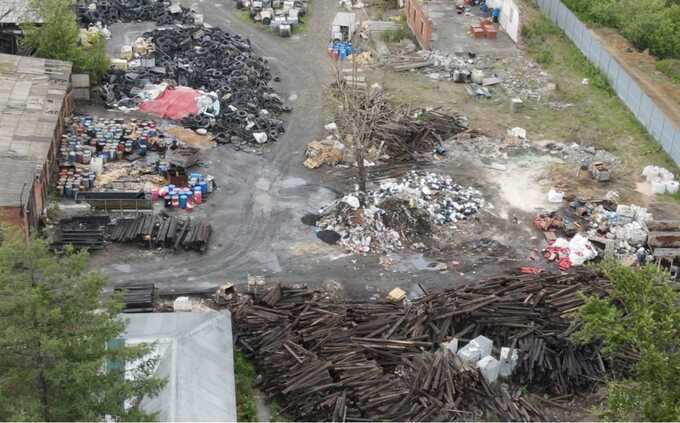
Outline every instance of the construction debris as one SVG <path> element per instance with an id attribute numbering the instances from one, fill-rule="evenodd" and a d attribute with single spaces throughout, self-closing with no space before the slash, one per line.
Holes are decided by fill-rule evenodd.
<path id="1" fill-rule="evenodd" d="M 477 213 L 482 204 L 481 193 L 473 188 L 467 188 L 455 183 L 451 177 L 430 173 L 412 171 L 395 181 L 386 181 L 381 183 L 378 189 L 366 193 L 364 206 L 359 200 L 360 194 L 349 194 L 321 209 L 321 217 L 316 224 L 320 230 L 331 231 L 339 234 L 339 243 L 354 252 L 362 254 L 394 251 L 428 239 L 432 234 L 433 229 L 438 226 L 445 226 L 450 229 L 457 222 L 468 219 Z"/>
<path id="2" fill-rule="evenodd" d="M 608 370 L 595 345 L 575 345 L 569 337 L 579 326 L 569 317 L 584 302 L 581 294 L 603 296 L 610 288 L 609 283 L 587 270 L 575 274 L 499 277 L 469 286 L 428 293 L 407 303 L 339 302 L 329 299 L 320 291 L 276 285 L 251 296 L 242 297 L 232 308 L 238 347 L 252 358 L 262 375 L 264 392 L 285 404 L 281 412 L 295 420 L 336 421 L 390 420 L 409 421 L 445 421 L 493 418 L 503 420 L 544 420 L 543 416 L 533 402 L 534 394 L 521 393 L 520 387 L 525 386 L 532 392 L 562 395 L 589 389 Z M 487 340 L 483 350 L 500 358 L 481 363 L 480 370 L 464 362 L 455 352 L 458 341 L 467 343 L 482 334 Z M 504 383 L 487 381 L 489 372 Z M 610 365 L 623 366 L 626 360 L 619 358 Z"/>

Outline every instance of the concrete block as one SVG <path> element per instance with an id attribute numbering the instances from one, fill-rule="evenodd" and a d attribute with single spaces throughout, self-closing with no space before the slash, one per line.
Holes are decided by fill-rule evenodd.
<path id="1" fill-rule="evenodd" d="M 510 377 L 518 363 L 519 358 L 517 349 L 513 349 L 506 347 L 502 347 L 500 351 L 500 361 L 499 375 L 502 377 Z"/>
<path id="2" fill-rule="evenodd" d="M 458 349 L 458 340 L 457 338 L 453 338 L 452 340 L 443 344 L 445 348 L 453 354 L 455 355 L 457 353 Z"/>
<path id="3" fill-rule="evenodd" d="M 498 360 L 491 356 L 486 356 L 477 362 L 477 367 L 482 375 L 489 384 L 493 383 L 497 380 L 499 373 L 499 369 L 500 365 Z"/>
<path id="4" fill-rule="evenodd" d="M 182 311 L 188 311 L 188 312 L 192 311 L 192 304 L 190 298 L 186 296 L 180 296 L 182 297 L 178 297 L 174 300 L 173 307 L 173 308 L 175 312 Z"/>
<path id="5" fill-rule="evenodd" d="M 493 346 L 493 342 L 490 339 L 480 335 L 471 341 L 457 352 L 457 354 L 461 359 L 463 361 L 469 364 L 474 364 L 481 359 L 490 355 Z"/>
<path id="6" fill-rule="evenodd" d="M 472 340 L 471 342 L 476 344 L 480 350 L 480 359 L 490 355 L 493 347 L 493 341 L 486 337 L 481 335 Z"/>

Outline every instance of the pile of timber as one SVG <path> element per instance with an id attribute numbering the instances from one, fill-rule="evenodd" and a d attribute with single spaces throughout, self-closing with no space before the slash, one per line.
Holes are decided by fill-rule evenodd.
<path id="1" fill-rule="evenodd" d="M 365 121 L 361 138 L 369 155 L 373 152 L 376 157 L 389 156 L 394 162 L 418 160 L 418 154 L 431 153 L 446 140 L 468 129 L 468 119 L 463 115 L 455 113 L 447 113 L 436 110 L 415 110 L 403 105 L 396 105 L 386 100 L 381 93 L 375 92 L 358 93 L 354 96 L 353 105 L 357 110 L 338 116 L 338 124 L 343 134 L 355 134 L 357 121 Z"/>
<path id="2" fill-rule="evenodd" d="M 105 227 L 109 222 L 108 216 L 85 216 L 73 218 L 60 220 L 56 237 L 56 241 L 50 244 L 50 248 L 57 251 L 63 250 L 68 244 L 78 249 L 95 250 L 104 248 L 104 239 Z"/>
<path id="3" fill-rule="evenodd" d="M 182 220 L 172 216 L 155 215 L 141 215 L 134 219 L 120 219 L 113 227 L 110 232 L 109 237 L 112 241 L 125 243 L 130 242 L 142 243 L 148 248 L 172 248 L 176 250 L 181 247 L 187 250 L 192 250 L 203 252 L 207 249 L 208 242 L 212 231 L 211 224 L 200 221 Z"/>
<path id="4" fill-rule="evenodd" d="M 117 288 L 116 287 L 115 292 L 119 292 L 123 294 L 124 307 L 123 312 L 127 313 L 154 312 L 154 303 L 156 295 L 156 287 L 154 284 L 146 283 L 140 283 Z"/>
<path id="5" fill-rule="evenodd" d="M 243 297 L 233 308 L 238 347 L 253 358 L 264 379 L 264 390 L 268 395 L 283 397 L 284 413 L 298 420 L 343 421 L 381 420 L 470 420 L 483 416 L 506 420 L 542 420 L 542 416 L 529 395 L 521 395 L 519 386 L 527 386 L 534 392 L 561 394 L 572 393 L 593 387 L 594 381 L 605 373 L 606 367 L 595 345 L 574 345 L 569 337 L 577 327 L 570 315 L 584 302 L 579 293 L 601 296 L 608 292 L 610 284 L 589 271 L 565 275 L 527 275 L 496 278 L 474 285 L 427 294 L 407 305 L 375 302 L 336 302 L 326 299 L 322 292 L 303 288 L 290 288 L 277 285 L 263 293 Z M 501 346 L 518 348 L 519 362 L 511 380 L 490 385 L 473 369 L 442 347 L 442 343 L 458 338 L 461 345 L 480 334 L 494 340 L 494 356 L 498 357 Z"/>

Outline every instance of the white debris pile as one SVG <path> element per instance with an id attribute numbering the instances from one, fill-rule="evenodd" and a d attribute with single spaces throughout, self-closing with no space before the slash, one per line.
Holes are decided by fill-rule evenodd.
<path id="1" fill-rule="evenodd" d="M 614 212 L 607 210 L 602 206 L 598 206 L 593 210 L 591 227 L 587 233 L 591 236 L 600 236 L 604 235 L 604 238 L 611 241 L 609 244 L 609 253 L 619 259 L 639 253 L 646 245 L 649 231 L 646 224 L 653 219 L 651 214 L 645 208 L 635 205 L 627 205 L 619 204 Z"/>
<path id="2" fill-rule="evenodd" d="M 478 212 L 483 202 L 481 193 L 476 189 L 459 185 L 450 177 L 434 173 L 412 171 L 397 180 L 382 183 L 376 190 L 366 193 L 364 207 L 360 203 L 358 194 L 349 194 L 321 210 L 321 217 L 316 224 L 322 232 L 335 231 L 339 236 L 339 243 L 354 252 L 362 254 L 395 251 L 429 238 L 437 225 L 450 227 L 457 222 L 466 220 Z"/>
<path id="3" fill-rule="evenodd" d="M 675 180 L 675 176 L 673 173 L 662 167 L 652 166 L 646 166 L 642 172 L 642 176 L 644 176 L 651 187 L 651 192 L 655 194 L 665 194 L 663 193 L 673 194 L 677 193 L 680 188 L 680 181 Z"/>
<path id="4" fill-rule="evenodd" d="M 506 378 L 510 377 L 518 364 L 519 356 L 517 349 L 505 347 L 501 347 L 499 359 L 497 359 L 491 355 L 493 347 L 493 341 L 485 336 L 481 335 L 475 338 L 462 348 L 457 351 L 458 339 L 454 338 L 451 342 L 447 343 L 447 348 L 452 354 L 456 354 L 466 365 L 477 367 L 488 383 L 494 383 L 499 377 Z"/>

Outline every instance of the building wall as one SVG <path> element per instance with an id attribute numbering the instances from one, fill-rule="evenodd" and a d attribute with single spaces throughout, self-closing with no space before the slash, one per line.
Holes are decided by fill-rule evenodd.
<path id="1" fill-rule="evenodd" d="M 415 0 L 405 0 L 405 12 L 408 26 L 415 35 L 420 45 L 424 49 L 430 49 L 431 47 L 433 25 L 431 20 L 426 15 L 421 5 Z"/>
<path id="2" fill-rule="evenodd" d="M 19 227 L 26 232 L 27 225 L 24 219 L 24 215 L 19 207 L 0 207 L 0 224 L 11 225 Z"/>
<path id="3" fill-rule="evenodd" d="M 28 235 L 38 228 L 43 211 L 47 205 L 48 200 L 47 196 L 50 184 L 57 172 L 57 156 L 63 131 L 65 117 L 71 114 L 73 107 L 73 102 L 70 89 L 64 98 L 58 121 L 55 127 L 53 136 L 48 154 L 39 172 L 34 180 L 30 190 L 24 196 L 23 212 L 21 207 L 8 207 L 0 209 L 0 223 L 6 223 L 21 226 Z"/>
<path id="4" fill-rule="evenodd" d="M 515 43 L 519 42 L 519 39 L 521 31 L 521 10 L 513 0 L 493 0 L 488 3 L 490 7 L 501 9 L 499 23 L 504 30 Z"/>

